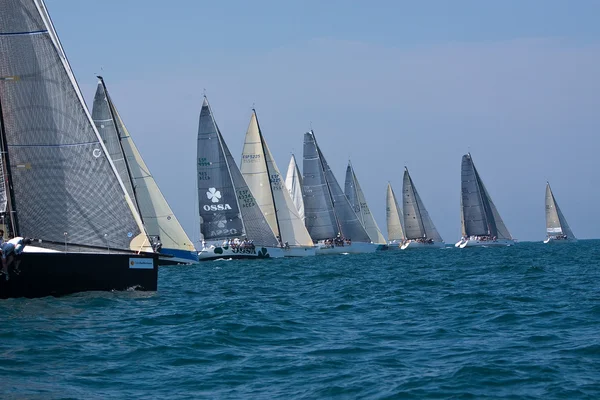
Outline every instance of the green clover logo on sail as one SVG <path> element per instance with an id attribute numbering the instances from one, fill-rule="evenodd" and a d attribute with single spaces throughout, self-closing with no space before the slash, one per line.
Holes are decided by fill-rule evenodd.
<path id="1" fill-rule="evenodd" d="M 221 193 L 215 188 L 209 188 L 208 192 L 205 194 L 207 194 L 207 198 L 210 200 L 214 203 L 218 203 L 221 197 Z"/>

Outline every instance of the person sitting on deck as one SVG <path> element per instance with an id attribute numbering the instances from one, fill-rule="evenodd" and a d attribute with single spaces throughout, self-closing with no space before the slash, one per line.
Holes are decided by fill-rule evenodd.
<path id="1" fill-rule="evenodd" d="M 15 261 L 15 268 L 17 271 L 20 263 L 20 257 L 26 245 L 31 244 L 30 238 L 16 237 L 2 243 L 1 248 L 2 270 L 5 275 L 5 279 L 9 281 L 8 267 Z"/>

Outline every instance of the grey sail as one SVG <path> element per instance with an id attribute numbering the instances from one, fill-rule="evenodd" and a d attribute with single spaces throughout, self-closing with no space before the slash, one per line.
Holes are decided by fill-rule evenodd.
<path id="1" fill-rule="evenodd" d="M 149 242 L 141 224 L 141 220 L 114 167 L 87 110 L 83 98 L 42 0 L 3 0 L 0 4 L 0 108 L 2 134 L 6 150 L 4 171 L 12 185 L 9 198 L 13 234 L 42 239 L 41 247 L 53 248 L 58 243 L 70 243 L 69 251 L 85 248 L 88 252 L 92 245 L 102 249 L 147 249 Z"/>
<path id="2" fill-rule="evenodd" d="M 362 224 L 364 225 L 364 221 L 362 217 L 361 211 L 361 207 L 356 188 L 354 173 L 350 161 L 346 169 L 345 184 L 345 189 L 344 191 L 352 208 L 359 218 Z"/>
<path id="3" fill-rule="evenodd" d="M 217 126 L 206 98 L 204 98 L 199 121 L 197 154 L 198 196 L 201 231 L 205 240 L 230 238 L 244 236 L 258 244 L 268 246 L 277 245 L 277 241 L 244 180 Z"/>
<path id="4" fill-rule="evenodd" d="M 463 155 L 461 170 L 461 189 L 462 227 L 463 235 L 468 236 L 494 236 L 500 239 L 512 239 L 482 181 L 474 165 L 470 154 Z"/>
<path id="5" fill-rule="evenodd" d="M 335 237 L 340 229 L 333 210 L 333 203 L 331 198 L 320 156 L 314 136 L 312 131 L 304 134 L 303 159 L 303 167 L 302 190 L 304 197 L 305 224 L 312 239 L 316 241 L 323 240 Z"/>
<path id="6" fill-rule="evenodd" d="M 120 142 L 120 136 L 114 111 L 103 83 L 99 82 L 97 88 L 94 98 L 92 112 L 92 119 L 100 135 L 117 170 L 130 197 L 134 200 L 134 204 L 137 206 L 131 178 L 127 164 L 127 161 Z"/>
<path id="7" fill-rule="evenodd" d="M 546 227 L 547 235 L 550 236 L 566 235 L 570 239 L 574 239 L 575 237 L 568 224 L 558 205 L 550 187 L 549 183 L 547 183 L 546 190 L 545 206 L 546 210 Z"/>
<path id="8" fill-rule="evenodd" d="M 433 223 L 420 197 L 407 169 L 405 169 L 403 181 L 403 210 L 405 233 L 407 239 L 415 239 L 422 238 L 431 239 L 438 243 L 443 241 L 439 233 Z M 408 233 L 410 229 L 410 234 Z"/>

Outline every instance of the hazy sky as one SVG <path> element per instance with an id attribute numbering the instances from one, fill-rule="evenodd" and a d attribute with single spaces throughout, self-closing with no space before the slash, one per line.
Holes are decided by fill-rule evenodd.
<path id="1" fill-rule="evenodd" d="M 545 236 L 544 205 L 545 182 L 549 179 L 556 197 L 576 236 L 583 238 L 599 237 L 600 161 L 597 155 L 600 126 L 600 33 L 598 1 L 507 0 L 497 1 L 353 1 L 349 0 L 263 1 L 218 1 L 46 0 L 53 21 L 89 105 L 95 92 L 97 72 L 103 74 L 114 102 L 170 205 L 193 241 L 199 238 L 195 168 L 197 124 L 204 88 L 226 141 L 238 163 L 253 103 L 266 139 L 283 175 L 293 150 L 301 161 L 303 133 L 312 125 L 321 148 L 343 188 L 347 158 L 351 159 L 370 207 L 385 236 L 385 189 L 389 180 L 400 197 L 403 168 L 406 164 L 433 220 L 447 244 L 460 238 L 460 165 L 462 154 L 470 151 L 483 180 L 513 237 L 522 240 L 540 240 Z"/>

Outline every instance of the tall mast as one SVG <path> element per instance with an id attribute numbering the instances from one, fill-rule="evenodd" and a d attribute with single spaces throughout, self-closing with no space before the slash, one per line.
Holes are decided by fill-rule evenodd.
<path id="1" fill-rule="evenodd" d="M 263 158 L 268 177 L 269 183 L 269 190 L 273 204 L 274 209 L 275 213 L 275 217 L 277 228 L 277 232 L 280 242 L 283 243 L 283 237 L 281 236 L 281 232 L 280 227 L 277 210 L 277 206 L 273 192 L 272 185 L 271 175 L 266 157 L 265 143 L 262 134 L 256 112 L 254 108 L 252 110 L 255 117 L 258 129 L 259 137 L 263 154 Z"/>
<path id="2" fill-rule="evenodd" d="M 7 196 L 7 208 L 12 227 L 12 232 L 13 236 L 18 236 L 19 232 L 18 225 L 18 221 L 15 204 L 12 176 L 10 168 L 10 162 L 7 144 L 4 118 L 3 116 L 2 101 L 0 97 L 0 149 L 3 167 L 4 181 L 5 189 Z M 19 79 L 16 77 L 0 77 L 0 82 L 13 81 Z"/>
<path id="3" fill-rule="evenodd" d="M 335 202 L 334 202 L 329 183 L 327 179 L 327 175 L 323 163 L 323 158 L 322 154 L 315 137 L 313 129 L 312 128 L 310 132 L 313 136 L 319 157 L 319 163 L 321 167 L 327 188 L 328 192 L 333 208 L 333 212 L 336 224 L 338 229 L 338 233 L 343 236 L 342 228 L 335 210 Z"/>
<path id="4" fill-rule="evenodd" d="M 109 95 L 104 81 L 102 76 L 97 76 L 101 83 L 103 87 L 106 96 L 106 100 L 109 106 L 109 110 L 118 139 L 120 148 L 124 158 L 124 161 L 132 188 L 133 192 L 133 200 L 135 204 L 143 224 L 143 218 L 140 207 L 138 201 L 135 184 L 125 152 L 123 148 L 121 135 L 118 127 L 115 113 L 113 109 L 113 105 Z"/>

